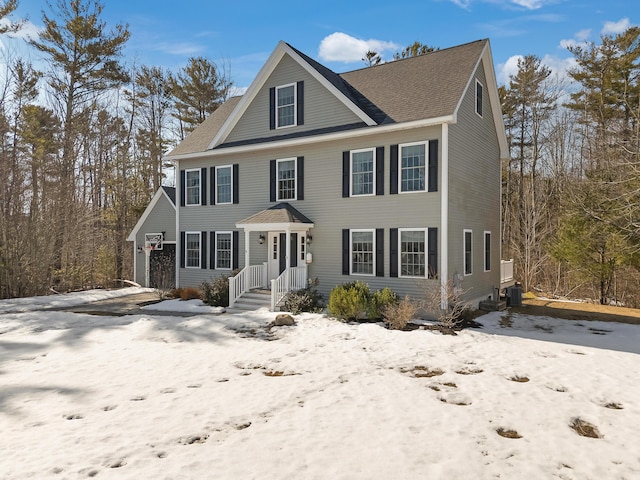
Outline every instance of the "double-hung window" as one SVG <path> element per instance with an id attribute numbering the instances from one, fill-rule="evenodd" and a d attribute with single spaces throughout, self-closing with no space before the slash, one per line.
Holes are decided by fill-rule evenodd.
<path id="1" fill-rule="evenodd" d="M 232 249 L 233 242 L 232 241 L 232 232 L 215 232 L 215 269 L 231 270 L 233 254 Z"/>
<path id="2" fill-rule="evenodd" d="M 216 167 L 215 177 L 216 181 L 216 204 L 231 204 L 233 201 L 233 169 L 231 165 L 226 166 L 220 166 Z"/>
<path id="3" fill-rule="evenodd" d="M 375 149 L 368 149 L 364 150 L 351 151 L 351 196 L 370 195 L 375 195 L 374 187 L 376 182 L 375 175 Z"/>
<path id="4" fill-rule="evenodd" d="M 400 229 L 400 277 L 426 277 L 426 258 L 427 246 L 426 231 L 423 229 L 411 230 L 413 229 Z"/>
<path id="5" fill-rule="evenodd" d="M 350 230 L 350 244 L 351 274 L 356 275 L 375 275 L 375 230 Z"/>
<path id="6" fill-rule="evenodd" d="M 289 159 L 285 159 L 277 160 L 277 201 L 286 200 L 296 200 L 296 158 L 291 158 Z"/>
<path id="7" fill-rule="evenodd" d="M 276 128 L 282 128 L 296 125 L 296 83 L 292 84 L 276 87 Z"/>
<path id="8" fill-rule="evenodd" d="M 463 233 L 464 237 L 464 275 L 472 275 L 472 230 L 465 229 Z"/>
<path id="9" fill-rule="evenodd" d="M 185 232 L 185 245 L 186 261 L 185 266 L 188 268 L 200 268 L 201 264 L 200 254 L 201 250 L 201 232 Z"/>
<path id="10" fill-rule="evenodd" d="M 200 192 L 201 184 L 201 169 L 191 169 L 185 171 L 186 205 L 201 205 L 201 196 Z"/>
<path id="11" fill-rule="evenodd" d="M 425 191 L 426 187 L 426 161 L 427 143 L 423 142 L 400 145 L 400 192 L 408 192 Z"/>

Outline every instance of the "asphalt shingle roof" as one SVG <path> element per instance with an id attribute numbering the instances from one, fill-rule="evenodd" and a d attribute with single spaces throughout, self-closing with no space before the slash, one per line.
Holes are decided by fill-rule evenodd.
<path id="1" fill-rule="evenodd" d="M 279 203 L 246 218 L 236 223 L 239 224 L 282 224 L 286 223 L 309 224 L 313 224 L 313 222 L 288 203 Z"/>

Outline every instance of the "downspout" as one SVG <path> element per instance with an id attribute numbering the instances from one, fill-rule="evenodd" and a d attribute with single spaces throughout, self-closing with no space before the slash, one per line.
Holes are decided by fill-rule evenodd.
<path id="1" fill-rule="evenodd" d="M 440 274 L 441 300 L 441 308 L 448 311 L 448 215 L 449 211 L 448 198 L 448 167 L 449 160 L 448 143 L 449 139 L 448 132 L 448 123 L 443 123 L 442 128 L 441 155 L 442 159 L 441 178 L 441 192 L 440 196 L 441 210 L 440 217 L 441 221 L 440 228 L 440 242 L 441 247 L 440 252 L 441 257 Z"/>
<path id="2" fill-rule="evenodd" d="M 175 263 L 175 288 L 180 288 L 180 282 L 179 277 L 180 273 L 180 259 L 183 246 L 181 244 L 181 238 L 179 225 L 180 225 L 179 217 L 181 208 L 181 203 L 180 199 L 182 198 L 181 183 L 174 175 L 175 189 L 176 189 L 175 204 L 176 213 L 175 220 L 175 234 L 176 238 Z M 175 172 L 179 174 L 180 171 L 179 166 L 179 160 L 175 160 Z"/>

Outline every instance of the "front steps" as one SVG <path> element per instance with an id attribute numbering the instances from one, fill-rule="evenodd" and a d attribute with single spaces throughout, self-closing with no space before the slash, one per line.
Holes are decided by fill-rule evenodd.
<path id="1" fill-rule="evenodd" d="M 247 311 L 254 311 L 263 308 L 270 309 L 271 305 L 271 292 L 268 290 L 251 290 L 253 291 L 246 292 L 237 300 L 232 308 L 231 307 L 227 308 L 227 313 L 239 313 Z"/>

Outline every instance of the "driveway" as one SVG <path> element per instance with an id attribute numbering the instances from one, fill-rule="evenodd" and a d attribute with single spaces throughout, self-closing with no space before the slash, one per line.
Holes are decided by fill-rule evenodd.
<path id="1" fill-rule="evenodd" d="M 147 314 L 157 316 L 170 316 L 189 317 L 198 315 L 202 315 L 201 313 L 189 312 L 162 311 L 158 310 L 149 311 L 140 309 L 144 306 L 159 302 L 157 294 L 150 292 L 146 292 L 103 300 L 96 301 L 91 303 L 59 308 L 55 310 L 95 315 L 112 316 L 119 316 Z"/>

